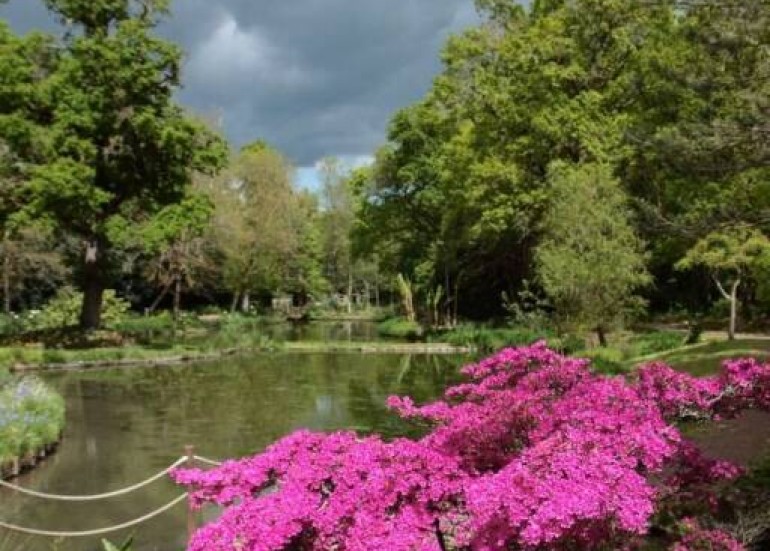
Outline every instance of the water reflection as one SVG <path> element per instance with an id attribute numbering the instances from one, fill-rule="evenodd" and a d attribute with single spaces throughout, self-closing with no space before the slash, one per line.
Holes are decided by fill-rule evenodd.
<path id="1" fill-rule="evenodd" d="M 326 341 L 367 342 L 380 340 L 377 329 L 377 324 L 367 320 L 341 320 L 337 321 L 317 321 L 312 323 L 276 324 L 266 324 L 260 329 L 264 334 L 277 341 Z"/>
<path id="2" fill-rule="evenodd" d="M 321 430 L 348 428 L 392 436 L 410 433 L 410 429 L 383 406 L 389 394 L 409 394 L 422 402 L 438 396 L 446 386 L 458 380 L 457 368 L 464 360 L 460 358 L 403 357 L 395 355 L 326 354 L 277 354 L 196 366 L 101 371 L 50 375 L 49 379 L 67 398 L 68 421 L 63 448 L 42 467 L 26 477 L 22 483 L 40 491 L 69 494 L 100 493 L 134 483 L 167 466 L 181 455 L 185 443 L 194 443 L 198 454 L 215 458 L 234 457 L 253 453 L 299 427 Z M 174 498 L 181 490 L 164 481 L 132 495 L 105 502 L 80 504 L 45 503 L 0 492 L 4 519 L 23 525 L 58 530 L 83 530 L 109 525 L 138 517 Z M 142 526 L 136 533 L 138 551 L 183 549 L 186 517 L 183 505 L 176 510 Z M 34 539 L 24 544 L 25 551 L 56 549 L 63 551 L 88 551 L 101 549 L 97 540 L 63 542 L 53 548 L 50 541 Z M 130 534 L 114 535 L 116 541 Z M 6 551 L 0 538 L 0 550 Z"/>

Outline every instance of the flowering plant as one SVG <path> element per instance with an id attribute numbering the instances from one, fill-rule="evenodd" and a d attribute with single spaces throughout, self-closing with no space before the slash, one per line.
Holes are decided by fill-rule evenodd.
<path id="1" fill-rule="evenodd" d="M 562 356 L 540 343 L 524 348 L 506 349 L 463 370 L 469 382 L 449 388 L 442 400 L 418 408 L 409 398 L 391 397 L 388 404 L 402 416 L 433 427 L 421 440 L 362 438 L 351 432 L 316 434 L 302 431 L 286 437 L 255 457 L 228 462 L 213 471 L 177 470 L 173 475 L 177 482 L 192 487 L 195 503 L 211 502 L 227 507 L 220 518 L 199 530 L 188 548 L 192 551 L 243 550 L 370 550 L 411 551 L 628 548 L 647 534 L 655 513 L 686 510 L 683 500 L 705 502 L 715 482 L 736 477 L 741 470 L 724 462 L 707 459 L 681 436 L 674 423 L 684 417 L 709 418 L 734 414 L 746 407 L 770 407 L 770 367 L 751 360 L 728 362 L 722 375 L 704 379 L 687 376 L 659 363 L 641 367 L 633 376 L 609 378 L 592 373 L 587 360 Z M 728 542 L 724 549 L 740 549 L 726 534 L 695 529 L 689 520 L 679 545 L 692 541 Z"/>

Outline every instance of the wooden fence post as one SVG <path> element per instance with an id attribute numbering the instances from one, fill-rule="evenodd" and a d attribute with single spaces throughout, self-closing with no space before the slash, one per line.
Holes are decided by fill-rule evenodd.
<path id="1" fill-rule="evenodd" d="M 192 492 L 191 488 L 188 492 L 187 522 L 188 532 L 188 545 L 192 540 L 193 536 L 197 529 L 196 515 L 193 507 Z M 187 459 L 186 466 L 188 468 L 195 468 L 194 445 L 185 445 L 185 455 Z"/>

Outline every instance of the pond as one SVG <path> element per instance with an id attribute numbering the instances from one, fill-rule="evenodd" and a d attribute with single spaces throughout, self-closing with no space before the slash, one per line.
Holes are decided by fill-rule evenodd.
<path id="1" fill-rule="evenodd" d="M 445 387 L 458 379 L 459 357 L 341 354 L 268 354 L 201 365 L 49 374 L 46 379 L 66 397 L 68 418 L 64 441 L 58 453 L 19 482 L 43 492 L 78 495 L 100 493 L 133 484 L 168 466 L 181 455 L 185 444 L 194 444 L 198 455 L 219 459 L 256 453 L 277 439 L 301 427 L 317 430 L 348 428 L 392 436 L 413 432 L 383 405 L 390 394 L 409 394 L 422 401 L 437 397 Z M 112 525 L 144 515 L 180 494 L 181 489 L 164 480 L 131 495 L 95 503 L 50 503 L 0 492 L 4 520 L 26 526 L 57 530 L 84 530 Z M 136 529 L 137 551 L 183 549 L 186 537 L 186 508 L 182 505 Z M 97 539 L 62 542 L 55 547 L 43 539 L 3 541 L 0 533 L 0 549 L 87 551 L 102 549 Z M 115 542 L 131 532 L 112 536 Z"/>
<path id="2" fill-rule="evenodd" d="M 79 495 L 101 493 L 136 483 L 161 470 L 180 457 L 186 444 L 194 444 L 198 455 L 219 459 L 251 455 L 299 427 L 316 430 L 353 429 L 364 433 L 377 432 L 387 437 L 417 434 L 384 407 L 386 398 L 393 394 L 409 394 L 421 403 L 439 396 L 447 386 L 459 380 L 458 367 L 469 360 L 459 356 L 416 356 L 345 353 L 281 353 L 223 360 L 206 364 L 159 368 L 140 368 L 46 374 L 45 378 L 65 396 L 67 404 L 67 427 L 62 448 L 40 467 L 17 482 L 43 492 Z M 134 494 L 102 502 L 79 504 L 42 502 L 0 490 L 2 518 L 20 525 L 55 530 L 84 530 L 106 526 L 137 518 L 178 496 L 183 491 L 164 479 Z M 711 454 L 744 463 L 770 455 L 770 416 L 751 412 L 736 421 L 689 428 L 687 432 Z M 183 504 L 132 531 L 111 536 L 113 542 L 135 533 L 137 551 L 174 551 L 184 549 L 186 537 L 186 509 Z M 374 324 L 332 322 L 292 327 L 275 326 L 276 337 L 289 340 L 376 340 Z M 54 542 L 43 538 L 9 539 L 0 531 L 0 551 L 48 551 L 101 551 L 100 538 Z M 692 356 L 680 359 L 681 366 L 699 374 L 717 367 Z"/>
<path id="3" fill-rule="evenodd" d="M 377 324 L 367 320 L 340 320 L 338 321 L 317 321 L 312 323 L 276 324 L 265 324 L 261 331 L 272 339 L 279 342 L 286 341 L 309 341 L 313 342 L 326 341 L 367 342 L 382 340 L 378 333 Z"/>

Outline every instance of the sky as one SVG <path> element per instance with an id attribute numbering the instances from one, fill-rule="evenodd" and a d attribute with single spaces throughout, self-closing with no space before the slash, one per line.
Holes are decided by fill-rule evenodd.
<path id="1" fill-rule="evenodd" d="M 312 188 L 318 184 L 317 164 L 324 156 L 337 156 L 352 167 L 370 162 L 372 152 L 384 142 L 387 125 L 392 113 L 422 97 L 440 69 L 439 52 L 448 35 L 478 22 L 472 0 L 173 0 L 171 17 L 161 24 L 157 33 L 181 45 L 186 53 L 180 102 L 195 111 L 220 121 L 225 133 L 235 148 L 261 137 L 278 148 L 298 167 L 297 179 L 300 186 Z M 57 29 L 39 0 L 10 0 L 0 13 L 19 33 L 35 29 Z"/>

